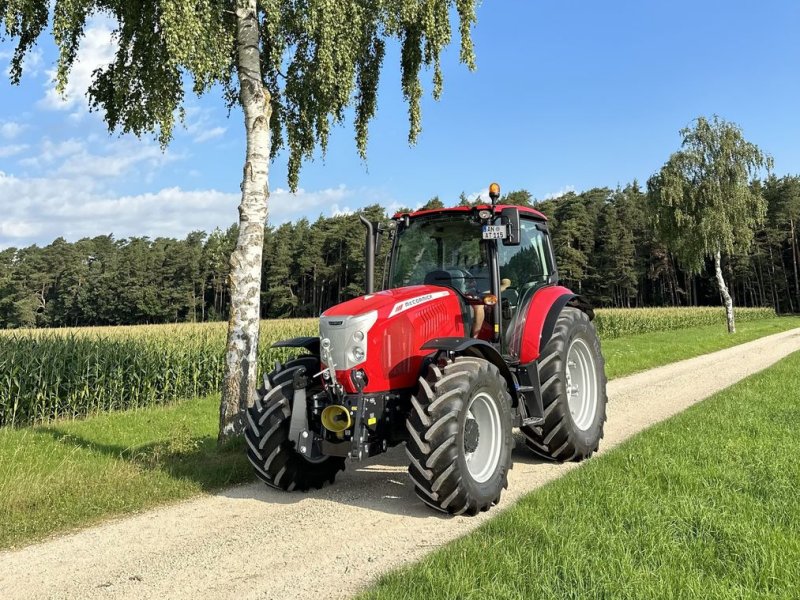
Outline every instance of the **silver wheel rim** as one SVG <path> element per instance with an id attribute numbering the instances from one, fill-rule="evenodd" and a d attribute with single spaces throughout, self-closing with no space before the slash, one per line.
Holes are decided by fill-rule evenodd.
<path id="1" fill-rule="evenodd" d="M 598 388 L 594 358 L 587 342 L 579 338 L 572 341 L 567 353 L 566 382 L 569 409 L 573 420 L 577 428 L 583 431 L 589 429 L 594 422 L 598 403 Z"/>
<path id="2" fill-rule="evenodd" d="M 473 420 L 477 426 L 478 434 L 477 446 L 470 452 L 464 447 L 466 463 L 470 475 L 477 483 L 483 483 L 490 479 L 495 472 L 499 463 L 502 447 L 500 414 L 495 400 L 486 392 L 480 392 L 471 399 L 467 411 L 467 421 Z"/>

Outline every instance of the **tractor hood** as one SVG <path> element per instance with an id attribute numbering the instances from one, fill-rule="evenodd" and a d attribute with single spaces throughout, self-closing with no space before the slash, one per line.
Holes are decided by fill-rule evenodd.
<path id="1" fill-rule="evenodd" d="M 394 316 L 412 308 L 449 296 L 455 296 L 456 292 L 439 286 L 425 285 L 412 286 L 376 292 L 347 301 L 330 308 L 320 315 L 324 319 L 328 317 L 351 316 L 360 315 L 377 310 L 379 319 Z"/>
<path id="2" fill-rule="evenodd" d="M 406 389 L 414 386 L 419 376 L 423 358 L 432 351 L 421 348 L 429 340 L 439 337 L 465 336 L 465 329 L 462 302 L 456 291 L 441 286 L 418 285 L 372 293 L 344 302 L 325 311 L 320 318 L 321 352 L 322 363 L 335 370 L 337 379 L 349 394 L 355 391 L 350 378 L 350 371 L 357 368 L 365 371 L 368 381 L 365 392 Z"/>

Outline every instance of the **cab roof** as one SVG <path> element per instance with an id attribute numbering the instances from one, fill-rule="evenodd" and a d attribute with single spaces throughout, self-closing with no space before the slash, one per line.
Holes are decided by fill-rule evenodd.
<path id="1" fill-rule="evenodd" d="M 483 210 L 491 210 L 491 205 L 484 204 L 473 206 L 458 206 L 449 208 L 437 209 L 420 210 L 408 212 L 399 212 L 394 215 L 394 218 L 399 218 L 407 215 L 412 218 L 440 213 L 459 213 Z M 521 215 L 527 215 L 546 222 L 548 217 L 533 208 L 513 205 L 498 204 L 495 208 L 497 213 L 506 208 L 514 207 L 518 208 Z"/>

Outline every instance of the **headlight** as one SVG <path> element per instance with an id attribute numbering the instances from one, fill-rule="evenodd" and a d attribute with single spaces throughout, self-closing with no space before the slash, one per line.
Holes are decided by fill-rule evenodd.
<path id="1" fill-rule="evenodd" d="M 353 357 L 357 363 L 363 362 L 365 359 L 365 352 L 363 348 L 359 346 L 354 346 L 351 351 Z"/>
<path id="2" fill-rule="evenodd" d="M 355 341 L 360 342 L 364 340 L 365 336 L 364 332 L 360 330 L 359 330 L 354 333 L 353 337 L 354 337 Z"/>

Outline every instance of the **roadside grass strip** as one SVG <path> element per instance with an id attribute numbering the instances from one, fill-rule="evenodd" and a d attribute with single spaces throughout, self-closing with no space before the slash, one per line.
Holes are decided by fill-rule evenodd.
<path id="1" fill-rule="evenodd" d="M 63 421 L 33 428 L 0 428 L 0 548 L 40 539 L 51 533 L 88 525 L 110 516 L 133 513 L 167 502 L 186 498 L 252 479 L 252 470 L 245 457 L 243 442 L 219 449 L 216 442 L 219 396 L 210 396 L 166 407 L 157 407 L 99 415 L 80 421 Z"/>
<path id="2" fill-rule="evenodd" d="M 788 316 L 775 318 L 737 323 L 737 333 L 733 335 L 728 334 L 723 324 L 699 326 L 687 329 L 672 330 L 625 336 L 620 338 L 610 339 L 601 336 L 602 351 L 606 361 L 606 371 L 609 379 L 624 376 L 731 347 L 766 336 L 800 327 L 800 316 Z"/>
<path id="3" fill-rule="evenodd" d="M 41 426 L 20 428 L 0 427 L 0 548 L 30 543 L 51 534 L 94 524 L 106 518 L 142 511 L 163 504 L 252 480 L 252 470 L 246 460 L 242 442 L 220 450 L 216 444 L 219 396 L 216 394 L 166 405 L 103 413 L 80 420 L 57 420 Z M 728 336 L 723 325 L 686 330 L 638 335 L 602 342 L 610 378 L 713 351 L 800 326 L 800 316 L 742 323 L 736 336 Z"/>
<path id="4" fill-rule="evenodd" d="M 767 370 L 753 376 L 654 427 L 531 494 L 472 533 L 445 546 L 413 566 L 386 575 L 359 599 L 445 599 L 710 598 L 797 598 L 800 591 L 800 463 L 797 458 L 800 429 L 800 353 L 796 353 Z"/>

